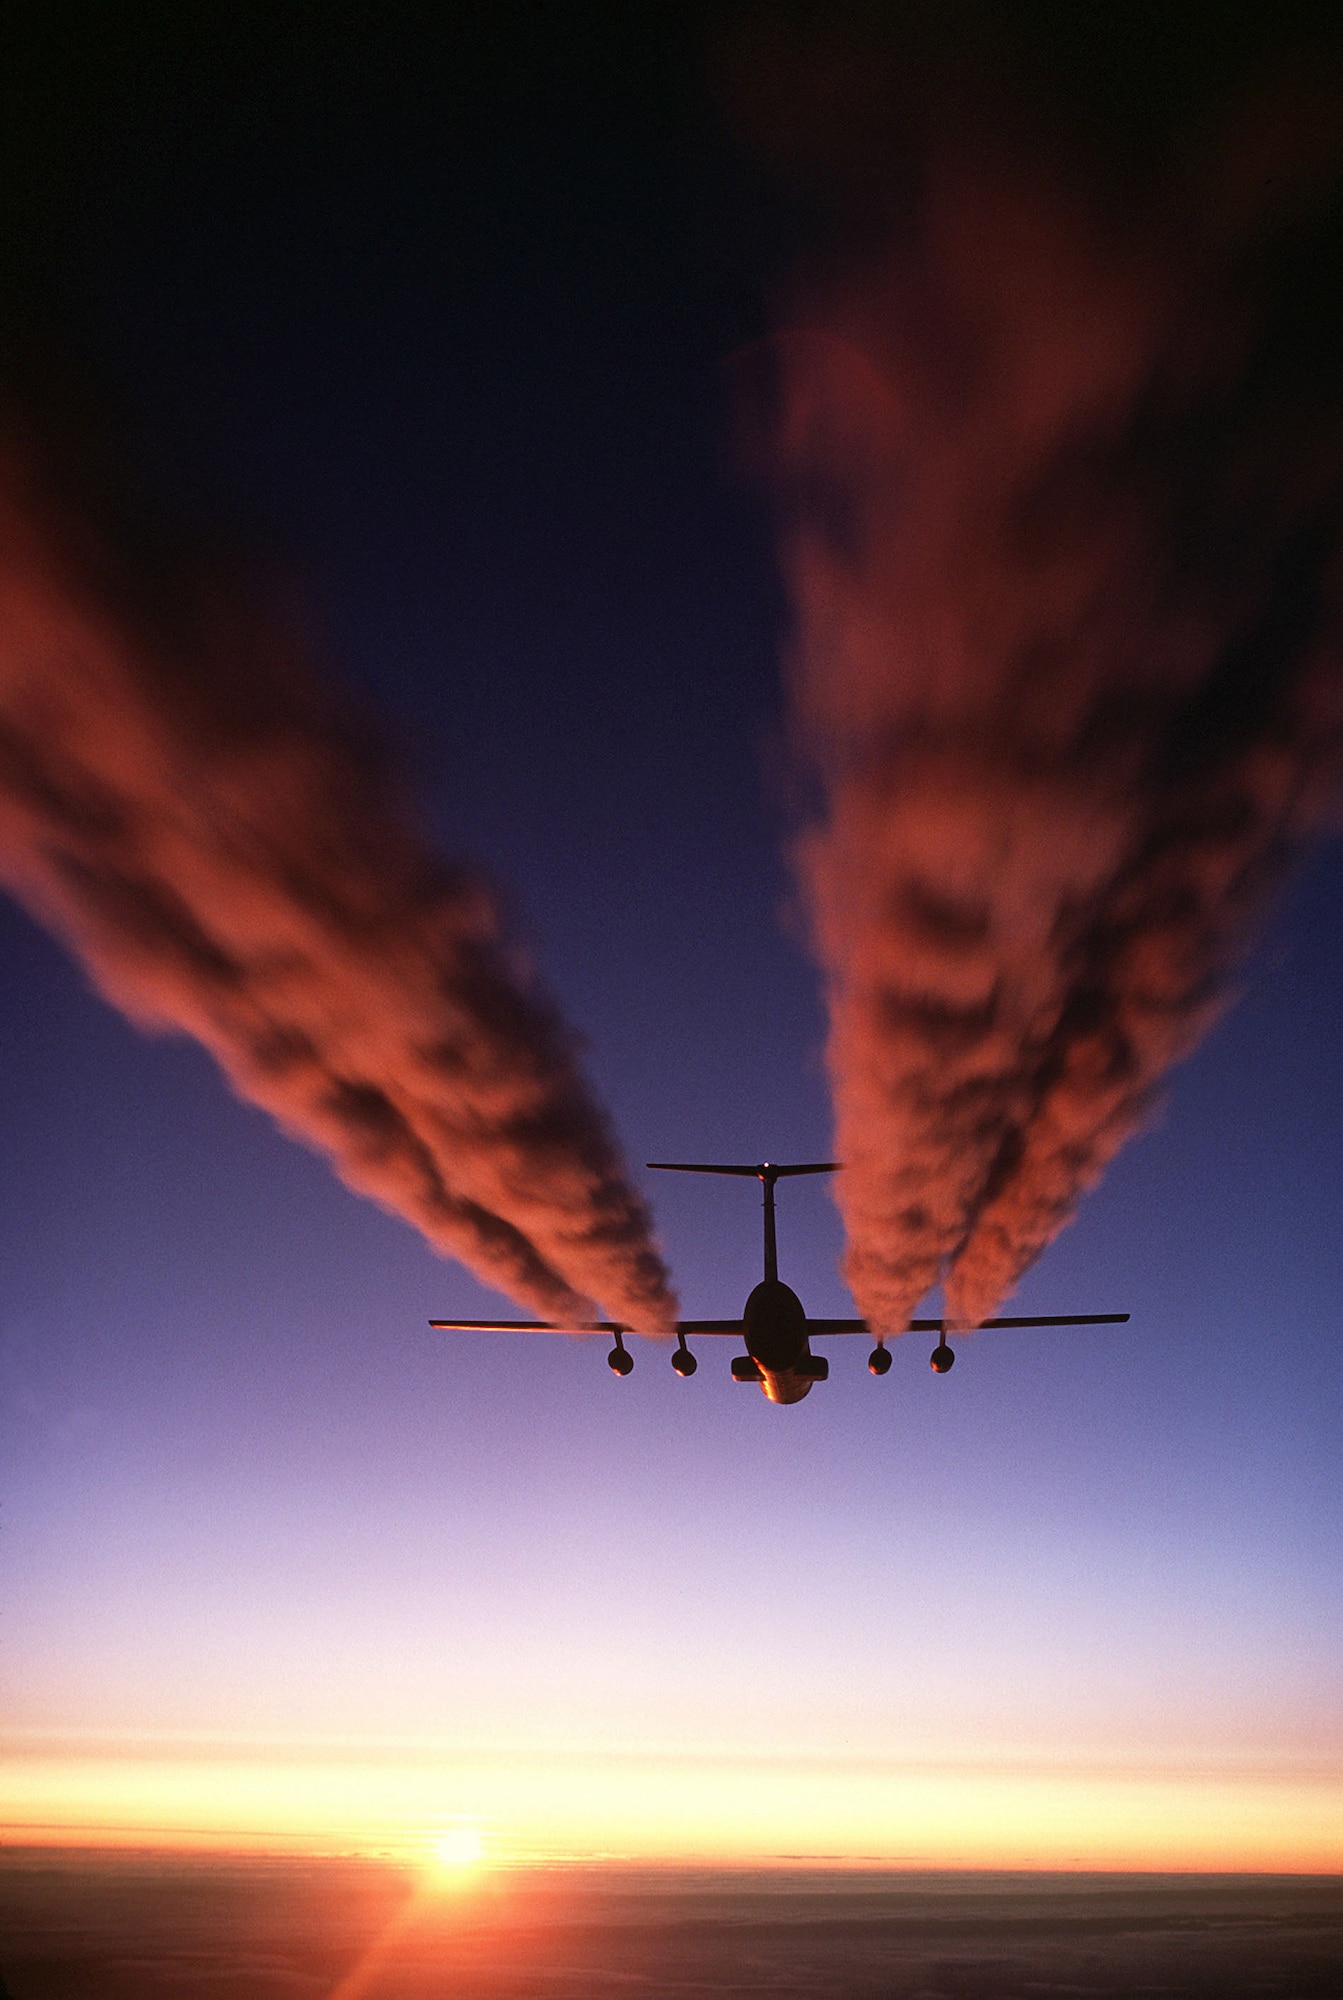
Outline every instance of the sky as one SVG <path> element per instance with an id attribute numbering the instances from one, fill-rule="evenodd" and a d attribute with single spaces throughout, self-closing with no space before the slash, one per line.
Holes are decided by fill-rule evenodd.
<path id="1" fill-rule="evenodd" d="M 515 1311 L 234 1095 L 199 1045 L 130 1026 L 48 931 L 3 905 L 0 1461 L 0 1818 L 7 1835 L 410 1850 L 469 1823 L 498 1855 L 860 1856 L 945 1866 L 1340 1867 L 1339 1189 L 1343 1164 L 1343 848 L 1326 839 L 1299 866 L 1235 983 L 1238 998 L 1017 1294 L 1020 1312 L 1130 1312 L 1124 1328 L 967 1336 L 946 1379 L 911 1334 L 879 1382 L 859 1341 L 829 1342 L 832 1378 L 788 1410 L 729 1380 L 727 1344 L 706 1344 L 687 1383 L 645 1342 L 626 1382 L 604 1367 L 605 1341 L 433 1334 L 429 1318 Z M 139 476 L 164 505 L 257 551 L 358 711 L 401 760 L 437 846 L 487 872 L 585 1054 L 690 1315 L 735 1314 L 761 1269 L 757 1188 L 644 1173 L 646 1158 L 824 1160 L 833 1145 L 822 992 L 788 859 L 802 786 L 786 747 L 780 668 L 789 610 L 767 516 L 732 447 L 735 371 L 767 333 L 788 237 L 775 195 L 744 167 L 710 95 L 696 35 L 614 28 L 563 38 L 520 11 L 509 35 L 478 20 L 425 43 L 400 16 L 372 47 L 316 31 L 87 44 L 39 138 L 66 162 L 50 236 L 100 371 L 130 413 Z M 840 1221 L 822 1181 L 780 1187 L 780 1272 L 815 1314 L 846 1314 Z"/>

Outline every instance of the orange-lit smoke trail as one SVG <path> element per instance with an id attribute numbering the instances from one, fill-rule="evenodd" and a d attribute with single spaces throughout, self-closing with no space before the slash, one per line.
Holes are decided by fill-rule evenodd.
<path id="1" fill-rule="evenodd" d="M 1148 1112 L 1159 1080 L 1209 1026 L 1266 891 L 1331 806 L 1343 746 L 1340 527 L 1343 522 L 1343 215 L 1337 62 L 1299 61 L 1267 84 L 1150 132 L 1141 165 L 1105 175 L 1002 96 L 976 99 L 946 55 L 912 87 L 888 66 L 890 92 L 866 153 L 856 137 L 890 49 L 803 47 L 780 100 L 816 157 L 867 204 L 862 242 L 803 284 L 776 344 L 765 440 L 795 618 L 790 664 L 795 740 L 820 782 L 821 810 L 797 851 L 831 1006 L 829 1047 L 850 1283 L 863 1314 L 893 1332 L 940 1278 L 951 1318 L 969 1324 L 995 1309 Z M 872 188 L 883 171 L 900 184 L 883 212 Z"/>
<path id="2" fill-rule="evenodd" d="M 75 948 L 103 993 L 141 1024 L 187 1031 L 209 1048 L 241 1095 L 269 1111 L 288 1132 L 325 1153 L 345 1182 L 406 1219 L 486 1281 L 552 1318 L 593 1317 L 592 1301 L 644 1330 L 666 1329 L 676 1310 L 643 1203 L 627 1181 L 612 1133 L 583 1079 L 570 1035 L 505 937 L 488 888 L 435 858 L 381 764 L 358 743 L 291 640 L 194 556 L 168 555 L 128 528 L 115 503 L 73 499 L 28 426 L 0 418 L 0 880 Z"/>

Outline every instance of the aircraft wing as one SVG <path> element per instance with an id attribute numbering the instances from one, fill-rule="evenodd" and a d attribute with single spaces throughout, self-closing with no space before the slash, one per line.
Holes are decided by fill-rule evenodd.
<path id="1" fill-rule="evenodd" d="M 595 1333 L 623 1334 L 634 1330 L 626 1323 L 597 1321 L 571 1325 L 528 1320 L 432 1319 L 428 1323 L 434 1330 L 548 1332 L 576 1335 Z M 1095 1315 L 1009 1316 L 990 1318 L 968 1331 L 1009 1328 L 1040 1328 L 1128 1323 L 1128 1312 Z M 683 1335 L 712 1336 L 739 1336 L 744 1332 L 742 1319 L 689 1320 L 678 1322 L 676 1331 Z M 867 1321 L 859 1319 L 806 1318 L 807 1334 L 828 1335 L 871 1334 Z M 912 1318 L 905 1331 L 941 1332 L 946 1322 L 936 1318 Z"/>
<path id="2" fill-rule="evenodd" d="M 633 1331 L 627 1324 L 611 1322 L 589 1322 L 575 1325 L 526 1320 L 434 1319 L 427 1322 L 432 1329 L 490 1332 L 506 1331 L 562 1333 L 571 1335 L 602 1332 L 615 1334 Z"/>
<path id="3" fill-rule="evenodd" d="M 1095 1315 L 1003 1316 L 986 1319 L 973 1328 L 960 1329 L 965 1332 L 1009 1328 L 1042 1328 L 1068 1326 L 1084 1326 L 1127 1323 L 1130 1317 L 1127 1312 Z M 830 1335 L 870 1333 L 868 1322 L 857 1319 L 819 1319 L 808 1316 L 806 1324 L 808 1334 Z M 916 1318 L 909 1321 L 905 1331 L 942 1332 L 946 1324 L 944 1320 L 933 1318 Z"/>
<path id="4" fill-rule="evenodd" d="M 490 1332 L 504 1331 L 561 1333 L 572 1335 L 595 1333 L 626 1334 L 634 1331 L 627 1323 L 598 1321 L 572 1325 L 529 1320 L 436 1319 L 427 1322 L 432 1329 Z M 738 1319 L 678 1321 L 676 1330 L 679 1334 L 740 1336 L 743 1332 L 743 1321 Z M 860 1323 L 852 1322 L 852 1327 L 856 1329 Z"/>

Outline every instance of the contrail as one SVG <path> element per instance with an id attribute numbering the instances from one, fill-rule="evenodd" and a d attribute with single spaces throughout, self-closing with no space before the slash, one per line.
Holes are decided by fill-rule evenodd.
<path id="1" fill-rule="evenodd" d="M 1332 806 L 1343 749 L 1340 529 L 1343 525 L 1343 218 L 1337 49 L 1260 70 L 1257 89 L 1219 79 L 1213 118 L 1198 92 L 1123 148 L 1067 132 L 1043 96 L 1009 92 L 981 42 L 974 88 L 946 47 L 822 39 L 803 49 L 770 113 L 792 123 L 773 151 L 796 173 L 798 154 L 862 224 L 800 284 L 772 349 L 773 397 L 765 440 L 794 619 L 789 665 L 793 734 L 820 801 L 796 854 L 829 996 L 829 1048 L 849 1280 L 863 1314 L 892 1331 L 940 1279 L 951 1318 L 970 1325 L 995 1310 L 1149 1112 L 1161 1077 L 1208 1029 L 1268 891 Z"/>
<path id="2" fill-rule="evenodd" d="M 414 1224 L 433 1245 L 547 1317 L 583 1321 L 605 1311 L 649 1332 L 668 1329 L 677 1310 L 644 1205 L 628 1181 L 610 1127 L 582 1077 L 573 1039 L 505 936 L 488 887 L 433 855 L 387 770 L 359 742 L 294 640 L 197 554 L 152 548 L 121 496 L 94 506 L 58 451 L 46 452 L 27 411 L 0 406 L 0 881 L 73 946 L 103 994 L 143 1025 L 187 1031 L 212 1052 L 238 1092 L 329 1159 L 345 1183 Z"/>

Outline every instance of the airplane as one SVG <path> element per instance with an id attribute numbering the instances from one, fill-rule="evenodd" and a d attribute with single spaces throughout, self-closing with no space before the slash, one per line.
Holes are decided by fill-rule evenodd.
<path id="1" fill-rule="evenodd" d="M 781 1178 L 837 1171 L 840 1162 L 779 1164 L 764 1162 L 755 1165 L 647 1162 L 649 1169 L 747 1177 L 760 1180 L 764 1193 L 764 1276 L 750 1293 L 740 1318 L 678 1321 L 677 1345 L 671 1356 L 672 1369 L 684 1380 L 696 1372 L 698 1361 L 687 1345 L 687 1336 L 741 1337 L 747 1351 L 731 1359 L 731 1376 L 737 1382 L 758 1384 L 770 1402 L 796 1404 L 829 1375 L 829 1360 L 810 1351 L 811 1336 L 870 1334 L 875 1342 L 867 1361 L 873 1376 L 884 1377 L 893 1363 L 882 1333 L 873 1334 L 865 1319 L 808 1318 L 796 1293 L 778 1278 L 774 1185 Z M 539 1321 L 491 1321 L 475 1319 L 432 1319 L 428 1325 L 439 1330 L 610 1333 L 615 1342 L 607 1356 L 608 1366 L 620 1379 L 631 1374 L 635 1360 L 623 1343 L 632 1327 L 615 1321 L 592 1321 L 577 1327 Z M 985 1319 L 974 1330 L 1123 1324 L 1130 1320 L 1127 1312 L 1088 1315 L 1010 1316 Z M 945 1376 L 956 1360 L 940 1318 L 913 1318 L 905 1330 L 936 1332 L 939 1340 L 929 1359 L 933 1372 Z"/>

